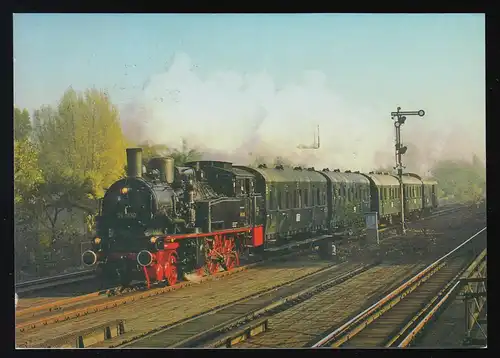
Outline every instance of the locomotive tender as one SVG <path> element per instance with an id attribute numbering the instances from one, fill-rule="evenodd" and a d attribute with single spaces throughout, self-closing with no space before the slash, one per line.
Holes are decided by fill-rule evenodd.
<path id="1" fill-rule="evenodd" d="M 92 241 L 92 249 L 83 253 L 82 260 L 88 266 L 97 265 L 104 280 L 117 279 L 125 285 L 135 278 L 145 279 L 147 283 L 164 281 L 173 286 L 184 273 L 195 272 L 213 274 L 221 269 L 229 270 L 239 265 L 240 254 L 250 251 L 259 251 L 313 234 L 343 233 L 356 220 L 364 220 L 364 213 L 377 210 L 382 221 L 391 222 L 401 214 L 399 178 L 386 173 L 372 173 L 347 172 L 283 167 L 268 168 L 264 165 L 254 168 L 218 161 L 201 161 L 186 163 L 184 167 L 176 167 L 172 158 L 152 158 L 144 168 L 142 162 L 142 148 L 128 148 L 127 153 L 127 177 L 117 181 L 106 191 L 96 222 L 97 235 Z M 437 206 L 437 182 L 423 179 L 415 174 L 406 174 L 402 177 L 406 216 L 432 211 Z"/>

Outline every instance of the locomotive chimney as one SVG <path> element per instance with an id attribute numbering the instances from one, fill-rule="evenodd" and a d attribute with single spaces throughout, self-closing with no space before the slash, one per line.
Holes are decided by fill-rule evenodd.
<path id="1" fill-rule="evenodd" d="M 126 148 L 127 158 L 127 177 L 134 177 L 138 178 L 142 177 L 142 148 Z"/>

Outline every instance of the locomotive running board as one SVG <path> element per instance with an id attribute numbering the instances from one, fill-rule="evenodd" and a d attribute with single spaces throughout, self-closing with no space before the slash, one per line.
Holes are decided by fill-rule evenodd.
<path id="1" fill-rule="evenodd" d="M 319 241 L 333 238 L 333 236 L 331 235 L 324 235 L 312 238 L 301 241 L 299 241 L 284 245 L 277 247 L 267 248 L 263 250 L 266 252 L 274 252 L 286 249 L 292 248 L 306 244 L 310 244 Z"/>

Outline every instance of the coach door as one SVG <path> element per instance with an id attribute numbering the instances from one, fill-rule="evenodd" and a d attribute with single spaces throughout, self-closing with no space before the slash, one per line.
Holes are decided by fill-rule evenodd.
<path id="1" fill-rule="evenodd" d="M 251 206 L 250 214 L 251 218 L 251 223 L 256 226 L 260 225 L 264 225 L 264 213 L 265 211 L 263 205 L 264 205 L 264 201 L 261 195 L 259 193 L 258 195 L 254 195 L 250 196 Z"/>

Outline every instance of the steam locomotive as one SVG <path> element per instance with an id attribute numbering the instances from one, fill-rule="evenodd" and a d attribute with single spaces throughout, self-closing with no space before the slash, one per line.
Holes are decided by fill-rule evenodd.
<path id="1" fill-rule="evenodd" d="M 357 220 L 363 220 L 365 212 L 377 211 L 381 220 L 390 222 L 401 217 L 401 194 L 407 216 L 429 212 L 438 207 L 436 182 L 423 179 L 415 174 L 405 174 L 401 186 L 398 178 L 387 173 L 364 173 L 324 169 L 319 172 L 313 168 L 285 168 L 281 165 L 271 169 L 264 165 L 254 168 L 218 161 L 199 161 L 187 163 L 183 167 L 175 166 L 173 158 L 153 157 L 144 167 L 142 163 L 142 148 L 128 148 L 127 153 L 127 176 L 114 183 L 105 193 L 96 221 L 97 236 L 91 241 L 92 249 L 82 253 L 84 265 L 97 267 L 103 281 L 118 281 L 125 286 L 135 279 L 145 280 L 149 286 L 153 282 L 165 282 L 172 286 L 186 273 L 213 274 L 221 270 L 230 270 L 239 265 L 241 255 L 250 252 L 262 252 L 272 247 L 313 235 L 343 233 Z"/>

